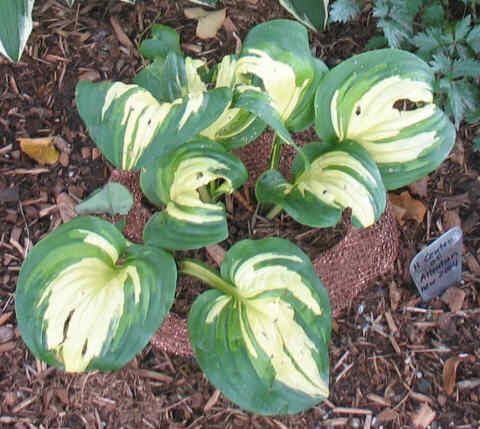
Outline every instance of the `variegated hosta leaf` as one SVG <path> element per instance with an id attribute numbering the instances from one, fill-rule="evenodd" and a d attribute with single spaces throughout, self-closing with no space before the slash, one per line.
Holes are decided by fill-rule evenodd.
<path id="1" fill-rule="evenodd" d="M 270 238 L 256 241 L 246 240 L 239 242 L 229 250 L 221 267 L 221 282 L 227 285 L 220 290 L 211 290 L 204 293 L 195 301 L 189 315 L 189 334 L 198 363 L 209 379 L 228 398 L 243 408 L 260 414 L 283 414 L 294 413 L 310 408 L 328 396 L 329 370 L 328 346 L 331 329 L 330 305 L 327 294 L 316 274 L 309 259 L 298 247 L 286 240 L 278 238 Z M 202 278 L 217 277 L 207 269 L 192 261 L 184 261 L 181 266 L 183 272 Z M 197 274 L 199 270 L 207 274 L 203 276 Z"/>
<path id="2" fill-rule="evenodd" d="M 244 146 L 259 136 L 265 130 L 265 122 L 254 113 L 248 110 L 242 109 L 234 99 L 217 120 L 199 134 L 221 143 L 225 148 L 230 149 Z M 215 87 L 218 88 L 226 87 L 238 92 L 237 87 L 243 84 L 236 72 L 236 69 L 238 61 L 235 55 L 225 56 L 217 67 L 215 79 Z"/>
<path id="3" fill-rule="evenodd" d="M 423 60 L 408 52 L 394 49 L 385 49 L 360 54 L 345 61 L 334 68 L 325 76 L 318 87 L 315 102 L 316 117 L 315 124 L 318 135 L 324 139 L 332 141 L 337 140 L 351 139 L 361 144 L 370 154 L 380 169 L 386 188 L 393 189 L 406 185 L 424 176 L 435 169 L 446 157 L 455 143 L 455 128 L 447 117 L 433 102 L 433 72 Z"/>
<path id="4" fill-rule="evenodd" d="M 279 0 L 280 4 L 287 10 L 297 19 L 310 28 L 315 31 L 320 31 L 325 29 L 328 17 L 328 8 L 329 0 Z"/>
<path id="5" fill-rule="evenodd" d="M 355 227 L 361 228 L 369 226 L 379 219 L 385 208 L 386 202 L 386 192 L 378 169 L 366 151 L 359 145 L 353 142 L 347 141 L 340 144 L 313 142 L 302 149 L 310 161 L 310 169 L 304 169 L 303 160 L 295 159 L 292 169 L 294 180 L 292 186 L 278 171 L 270 170 L 264 173 L 259 179 L 256 186 L 256 192 L 257 200 L 262 203 L 274 203 L 283 208 L 286 212 L 300 223 L 314 227 L 327 227 L 336 225 L 340 219 L 342 210 L 348 207 L 352 208 L 352 222 Z"/>
<path id="6" fill-rule="evenodd" d="M 5 0 L 1 2 L 0 25 L 0 54 L 4 55 L 12 61 L 17 62 L 19 61 L 25 47 L 27 41 L 32 30 L 32 12 L 34 0 Z"/>
<path id="7" fill-rule="evenodd" d="M 157 101 L 151 93 L 137 85 L 127 85 L 120 82 L 93 83 L 81 80 L 76 87 L 76 102 L 81 117 L 85 123 L 91 136 L 104 155 L 118 168 L 129 170 L 138 169 L 148 161 L 176 148 L 193 137 L 216 120 L 230 103 L 232 94 L 228 88 L 220 88 L 205 92 L 191 93 L 170 103 Z"/>
<path id="8" fill-rule="evenodd" d="M 20 331 L 25 342 L 33 353 L 41 360 L 70 372 L 99 369 L 108 370 L 120 368 L 133 358 L 143 348 L 160 325 L 173 303 L 176 281 L 176 266 L 172 256 L 160 249 L 141 245 L 129 245 L 115 226 L 101 219 L 92 217 L 80 217 L 62 225 L 35 246 L 28 255 L 21 269 L 16 291 L 16 315 Z"/>
<path id="9" fill-rule="evenodd" d="M 149 222 L 144 231 L 144 243 L 169 249 L 182 250 L 198 248 L 217 243 L 227 238 L 228 233 L 226 213 L 223 204 L 212 201 L 219 195 L 232 192 L 246 181 L 247 177 L 246 169 L 239 159 L 225 150 L 221 145 L 204 138 L 199 138 L 186 143 L 176 150 L 146 165 L 141 172 L 141 187 L 148 199 L 157 205 L 166 205 L 164 211 L 156 214 Z"/>
<path id="10" fill-rule="evenodd" d="M 198 72 L 199 69 L 205 66 L 205 61 L 187 58 L 175 52 L 169 52 L 164 59 L 159 58 L 145 68 L 135 76 L 134 83 L 139 85 L 148 91 L 160 102 L 166 102 L 171 103 L 178 99 L 189 95 L 194 96 L 208 91 L 206 85 L 202 80 Z"/>
<path id="11" fill-rule="evenodd" d="M 313 90 L 309 90 L 310 85 L 317 84 L 326 71 L 326 67 L 318 60 L 314 60 L 309 47 L 307 30 L 301 24 L 287 20 L 274 20 L 256 26 L 247 34 L 237 66 L 236 73 L 243 79 L 247 79 L 251 76 L 261 80 L 262 87 L 272 100 L 272 106 L 280 115 L 287 128 L 293 131 L 298 131 L 298 122 L 305 127 L 313 122 L 313 112 L 310 107 L 313 101 L 314 94 Z M 306 112 L 310 112 L 310 117 L 304 117 L 299 122 L 297 115 L 305 116 Z"/>

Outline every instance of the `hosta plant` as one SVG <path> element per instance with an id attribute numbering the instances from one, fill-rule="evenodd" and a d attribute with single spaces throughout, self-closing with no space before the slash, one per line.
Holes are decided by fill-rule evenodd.
<path id="1" fill-rule="evenodd" d="M 132 85 L 119 82 L 79 82 L 76 91 L 77 108 L 90 134 L 108 161 L 119 169 L 139 171 L 141 188 L 148 201 L 159 208 L 143 230 L 143 244 L 133 244 L 122 236 L 121 227 L 95 217 L 80 217 L 62 226 L 35 246 L 25 261 L 19 277 L 16 307 L 20 331 L 35 356 L 68 371 L 119 368 L 139 352 L 162 322 L 172 304 L 176 279 L 175 250 L 197 249 L 228 238 L 227 213 L 219 198 L 241 186 L 248 176 L 244 165 L 228 150 L 243 146 L 269 125 L 276 133 L 271 165 L 275 167 L 284 142 L 299 150 L 292 166 L 292 181 L 288 181 L 274 168 L 263 173 L 256 186 L 257 200 L 275 205 L 269 216 L 284 208 L 296 221 L 315 227 L 336 225 L 344 208 L 351 207 L 353 226 L 366 227 L 378 220 L 387 205 L 385 189 L 403 185 L 433 170 L 446 157 L 455 137 L 453 126 L 432 101 L 432 72 L 422 60 L 396 49 L 359 55 L 328 71 L 321 61 L 311 56 L 306 29 L 294 21 L 279 20 L 259 25 L 248 34 L 239 56 L 227 56 L 210 69 L 203 61 L 182 56 L 178 34 L 160 25 L 152 28 L 152 38 L 142 43 L 141 53 L 152 61 L 135 77 Z M 307 256 L 291 242 L 278 238 L 239 241 L 229 249 L 218 273 L 197 260 L 179 260 L 179 271 L 199 278 L 213 288 L 195 299 L 188 318 L 190 339 L 199 364 L 213 384 L 238 405 L 261 414 L 295 413 L 309 408 L 328 396 L 328 344 L 330 337 L 330 308 L 328 297 Z M 89 214 L 105 206 L 110 214 L 126 206 L 112 203 L 114 189 L 106 188 L 81 205 Z M 307 128 L 313 123 L 321 140 L 299 149 L 289 133 Z M 107 204 L 98 204 L 102 194 L 110 199 Z"/>
<path id="2" fill-rule="evenodd" d="M 256 187 L 257 200 L 264 203 L 274 203 L 285 210 L 299 222 L 316 227 L 333 226 L 338 222 L 342 209 L 351 206 L 354 226 L 365 227 L 373 224 L 383 212 L 386 200 L 385 189 L 395 189 L 411 183 L 436 169 L 449 153 L 455 142 L 455 128 L 441 109 L 433 101 L 434 74 L 431 68 L 422 60 L 411 53 L 394 49 L 386 49 L 360 54 L 341 63 L 328 72 L 317 86 L 314 104 L 315 110 L 315 130 L 323 142 L 305 147 L 304 152 L 310 160 L 310 167 L 303 169 L 303 162 L 293 164 L 293 183 L 289 183 L 278 171 L 268 171 L 261 176 Z"/>

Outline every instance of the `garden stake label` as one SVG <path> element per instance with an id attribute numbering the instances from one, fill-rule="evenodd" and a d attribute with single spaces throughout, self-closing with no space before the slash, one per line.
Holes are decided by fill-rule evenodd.
<path id="1" fill-rule="evenodd" d="M 447 288 L 461 280 L 462 264 L 462 230 L 458 227 L 454 227 L 445 233 L 424 249 L 415 256 L 410 265 L 410 273 L 424 301 L 428 300 L 443 293 Z"/>

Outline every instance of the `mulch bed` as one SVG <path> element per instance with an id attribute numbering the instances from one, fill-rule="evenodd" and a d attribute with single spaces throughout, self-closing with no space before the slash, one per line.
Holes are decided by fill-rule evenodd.
<path id="1" fill-rule="evenodd" d="M 81 1 L 71 10 L 58 0 L 38 2 L 34 11 L 35 29 L 19 65 L 0 60 L 0 427 L 31 428 L 247 428 L 320 428 L 341 427 L 364 428 L 408 428 L 431 422 L 430 428 L 472 428 L 480 425 L 480 155 L 472 151 L 471 139 L 480 133 L 480 125 L 461 126 L 456 147 L 448 160 L 419 187 L 406 189 L 428 209 L 423 221 L 407 220 L 400 226 L 401 252 L 391 273 L 375 282 L 335 319 L 331 347 L 330 398 L 301 415 L 264 417 L 240 410 L 211 386 L 194 361 L 153 350 L 150 345 L 122 370 L 112 373 L 65 374 L 36 360 L 24 345 L 16 328 L 14 304 L 16 282 L 22 261 L 31 246 L 71 216 L 74 205 L 105 183 L 112 170 L 92 143 L 75 109 L 74 88 L 79 79 L 130 81 L 143 62 L 137 53 L 113 31 L 112 23 L 118 22 L 133 45 L 139 44 L 136 36 L 154 22 L 172 26 L 180 32 L 185 53 L 213 62 L 236 49 L 237 37 L 222 28 L 215 39 L 201 41 L 195 37 L 195 22 L 185 19 L 182 9 L 193 5 L 185 1 L 154 0 L 133 6 L 114 2 L 106 7 L 104 0 Z M 462 227 L 464 234 L 464 258 L 463 281 L 455 288 L 457 300 L 436 298 L 423 304 L 408 274 L 408 264 L 416 253 L 455 224 Z M 331 25 L 326 33 L 311 35 L 311 49 L 331 67 L 361 50 L 364 43 L 377 29 L 367 10 L 357 22 L 346 25 Z M 269 230 L 269 224 L 248 215 L 248 205 L 255 206 L 252 189 L 242 189 L 230 199 L 237 215 L 231 219 L 231 237 L 257 237 L 271 234 L 294 238 L 307 232 L 284 217 L 281 230 Z M 257 23 L 288 15 L 274 0 L 223 1 L 240 39 Z M 54 136 L 62 157 L 55 166 L 40 166 L 21 152 L 16 138 Z M 454 394 L 447 395 L 442 374 L 448 361 L 464 354 L 470 355 L 457 368 Z M 192 297 L 188 288 L 180 289 L 175 311 L 186 312 Z M 330 232 L 328 238 L 334 243 L 338 236 Z M 197 256 L 207 259 L 203 249 Z"/>

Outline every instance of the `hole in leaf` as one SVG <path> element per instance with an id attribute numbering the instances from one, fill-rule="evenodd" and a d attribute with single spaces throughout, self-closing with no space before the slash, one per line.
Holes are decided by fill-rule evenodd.
<path id="1" fill-rule="evenodd" d="M 397 100 L 393 105 L 393 108 L 400 111 L 411 111 L 421 107 L 425 104 L 422 102 L 418 102 L 416 103 L 408 99 L 399 99 L 401 100 Z"/>
<path id="2" fill-rule="evenodd" d="M 359 106 L 357 106 L 355 112 L 355 113 L 358 117 L 361 113 L 361 107 Z"/>
<path id="3" fill-rule="evenodd" d="M 86 339 L 84 345 L 83 345 L 81 353 L 82 357 L 84 357 L 86 353 L 88 346 L 88 339 Z"/>
<path id="4" fill-rule="evenodd" d="M 62 344 L 66 340 L 70 322 L 74 312 L 74 310 L 71 310 L 66 320 L 65 321 L 63 329 L 63 335 Z"/>

